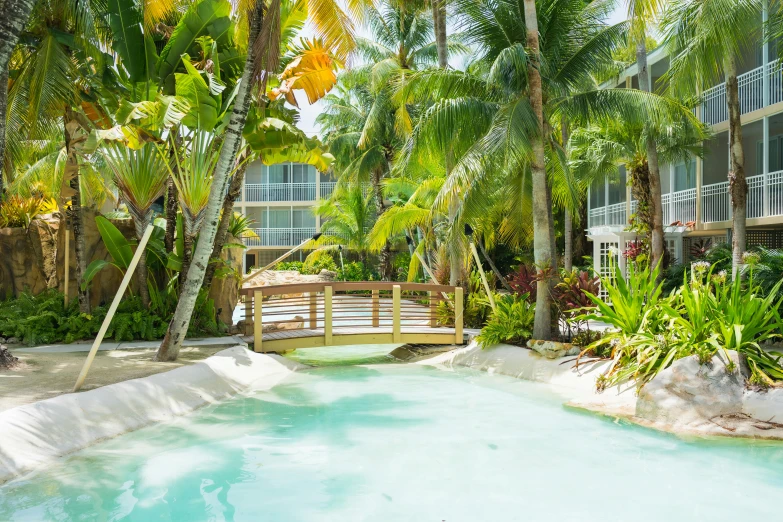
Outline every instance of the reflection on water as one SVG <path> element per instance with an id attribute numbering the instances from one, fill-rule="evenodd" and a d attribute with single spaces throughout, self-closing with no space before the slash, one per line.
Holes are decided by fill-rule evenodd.
<path id="1" fill-rule="evenodd" d="M 0 487 L 0 520 L 263 521 L 287 522 L 356 521 L 596 521 L 619 520 L 676 522 L 769 519 L 777 512 L 775 500 L 783 493 L 783 446 L 769 443 L 689 443 L 656 432 L 567 411 L 544 386 L 466 370 L 446 371 L 412 365 L 327 367 L 297 374 L 272 390 L 222 403 L 169 424 L 144 429 L 87 449 L 44 472 Z"/>
<path id="2" fill-rule="evenodd" d="M 300 349 L 285 353 L 286 357 L 301 363 L 313 366 L 324 366 L 368 364 L 379 364 L 400 362 L 389 353 L 399 345 L 382 344 L 378 345 L 334 346 L 311 349 Z"/>

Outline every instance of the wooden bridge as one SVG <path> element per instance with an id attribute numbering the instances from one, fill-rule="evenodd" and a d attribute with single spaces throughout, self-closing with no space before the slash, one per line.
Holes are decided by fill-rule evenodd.
<path id="1" fill-rule="evenodd" d="M 253 335 L 255 352 L 283 352 L 294 349 L 330 346 L 368 344 L 464 344 L 463 329 L 463 288 L 430 284 L 382 282 L 319 282 L 311 283 L 268 286 L 243 289 L 245 312 L 245 333 Z"/>

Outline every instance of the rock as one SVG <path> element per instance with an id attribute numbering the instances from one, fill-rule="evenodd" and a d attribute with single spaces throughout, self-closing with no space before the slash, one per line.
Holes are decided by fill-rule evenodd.
<path id="1" fill-rule="evenodd" d="M 554 359 L 569 356 L 579 355 L 581 351 L 581 347 L 568 343 L 563 343 L 554 341 L 532 340 L 528 340 L 528 347 L 543 356 L 549 359 Z"/>
<path id="2" fill-rule="evenodd" d="M 737 352 L 729 350 L 727 359 L 726 352 L 718 351 L 711 361 L 705 364 L 700 363 L 698 357 L 694 355 L 677 360 L 668 368 L 662 371 L 639 391 L 635 415 L 646 420 L 671 426 L 700 424 L 722 415 L 736 414 L 741 412 L 744 389 L 744 379 L 741 374 L 741 363 Z"/>
<path id="3" fill-rule="evenodd" d="M 0 344 L 0 369 L 6 369 L 11 368 L 17 365 L 19 360 L 10 353 L 6 345 Z"/>
<path id="4" fill-rule="evenodd" d="M 6 339 L 6 343 L 9 344 L 19 344 L 20 342 L 18 338 L 14 337 L 11 337 Z"/>
<path id="5" fill-rule="evenodd" d="M 326 281 L 333 281 L 335 280 L 337 275 L 336 272 L 325 269 L 323 269 L 319 272 L 318 277 Z"/>

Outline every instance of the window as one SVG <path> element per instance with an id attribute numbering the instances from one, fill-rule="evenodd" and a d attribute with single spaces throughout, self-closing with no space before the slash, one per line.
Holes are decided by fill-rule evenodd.
<path id="1" fill-rule="evenodd" d="M 315 181 L 314 168 L 308 165 L 298 164 L 292 165 L 293 179 L 293 183 L 314 183 Z"/>
<path id="2" fill-rule="evenodd" d="M 612 279 L 614 269 L 618 261 L 619 247 L 619 242 L 601 242 L 599 245 L 599 273 L 603 278 Z M 607 299 L 607 293 L 603 285 L 598 295 L 603 299 Z"/>
<path id="3" fill-rule="evenodd" d="M 590 190 L 590 208 L 599 208 L 605 206 L 605 183 L 603 179 L 594 181 L 591 185 Z"/>
<path id="4" fill-rule="evenodd" d="M 675 166 L 674 185 L 674 192 L 695 188 L 696 186 L 696 161 L 689 161 L 688 162 Z"/>
<path id="5" fill-rule="evenodd" d="M 248 270 L 252 267 L 256 266 L 256 254 L 252 254 L 248 253 L 250 254 L 246 254 L 245 262 L 245 266 L 246 266 Z"/>
<path id="6" fill-rule="evenodd" d="M 267 228 L 290 228 L 291 224 L 291 219 L 290 208 L 280 209 L 270 208 L 267 213 L 268 217 Z"/>
<path id="7" fill-rule="evenodd" d="M 292 214 L 293 228 L 315 228 L 315 217 L 310 209 L 293 209 Z"/>

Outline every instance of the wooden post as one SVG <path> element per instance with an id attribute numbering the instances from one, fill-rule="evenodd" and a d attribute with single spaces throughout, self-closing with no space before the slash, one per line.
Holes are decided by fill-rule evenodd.
<path id="1" fill-rule="evenodd" d="M 472 253 L 474 257 L 477 267 L 491 306 L 493 312 L 496 311 L 496 304 L 491 290 L 487 280 L 486 275 L 484 271 L 475 245 L 473 241 L 469 241 L 469 245 Z"/>
<path id="2" fill-rule="evenodd" d="M 67 216 L 64 221 L 65 237 L 64 242 L 65 254 L 64 263 L 65 261 L 64 274 L 64 303 L 66 307 L 69 302 L 69 286 L 70 272 L 69 268 L 70 260 L 69 234 L 67 222 Z"/>
<path id="3" fill-rule="evenodd" d="M 429 303 L 430 323 L 430 327 L 437 327 L 437 292 L 429 291 Z"/>
<path id="4" fill-rule="evenodd" d="M 380 324 L 380 309 L 379 290 L 372 290 L 372 327 L 377 328 Z"/>
<path id="5" fill-rule="evenodd" d="M 454 314 L 455 344 L 460 345 L 464 344 L 463 333 L 463 287 L 455 287 Z"/>
<path id="6" fill-rule="evenodd" d="M 85 380 L 90 367 L 109 326 L 119 304 L 132 278 L 142 253 L 143 253 L 155 227 L 151 223 L 145 231 L 117 291 L 84 364 L 73 389 L 73 392 L 79 391 Z"/>
<path id="7" fill-rule="evenodd" d="M 313 329 L 317 328 L 317 294 L 314 292 L 309 292 L 309 328 Z"/>
<path id="8" fill-rule="evenodd" d="M 254 307 L 254 352 L 262 352 L 263 334 L 262 309 L 263 295 L 262 290 L 256 290 L 253 295 Z"/>
<path id="9" fill-rule="evenodd" d="M 401 289 L 400 285 L 393 285 L 393 343 L 401 343 Z"/>
<path id="10" fill-rule="evenodd" d="M 332 300 L 333 288 L 327 285 L 324 289 L 324 346 L 331 346 L 332 342 Z"/>
<path id="11" fill-rule="evenodd" d="M 244 319 L 245 317 L 244 334 L 248 336 L 253 334 L 252 324 L 253 326 L 253 314 L 252 310 L 253 306 L 253 297 L 249 294 L 244 295 Z"/>

